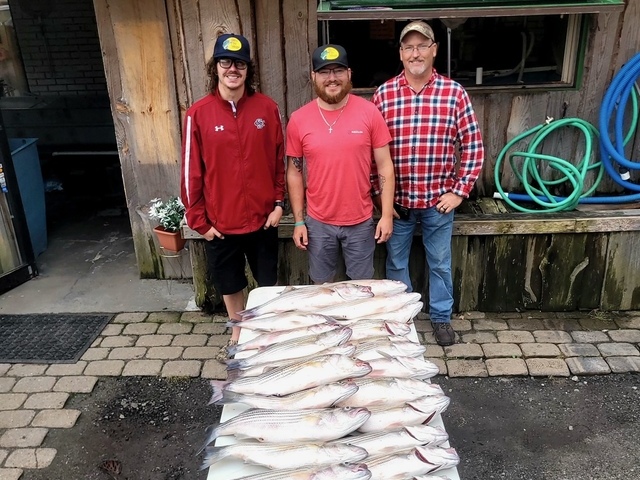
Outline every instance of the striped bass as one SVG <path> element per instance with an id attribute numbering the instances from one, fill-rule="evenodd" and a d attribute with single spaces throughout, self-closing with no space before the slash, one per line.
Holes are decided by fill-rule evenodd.
<path id="1" fill-rule="evenodd" d="M 365 464 L 345 464 L 343 465 L 335 465 L 324 467 L 297 469 L 284 469 L 237 478 L 236 480 L 370 480 L 371 474 Z"/>
<path id="2" fill-rule="evenodd" d="M 304 467 L 313 467 L 339 464 L 347 462 L 356 463 L 368 457 L 368 451 L 361 447 L 340 443 L 330 442 L 332 443 L 286 444 L 276 444 L 260 443 L 254 444 L 240 443 L 222 447 L 207 447 L 201 469 L 202 470 L 225 458 L 232 458 L 239 459 L 246 463 L 265 466 L 274 469 L 292 469 Z"/>
<path id="3" fill-rule="evenodd" d="M 370 298 L 359 299 L 332 305 L 325 308 L 314 310 L 314 312 L 332 317 L 338 320 L 347 320 L 357 318 L 376 318 L 384 312 L 396 310 L 406 305 L 420 301 L 421 294 L 417 293 L 401 293 L 391 296 L 378 296 Z"/>
<path id="4" fill-rule="evenodd" d="M 360 340 L 367 338 L 374 338 L 392 336 L 396 336 L 403 337 L 408 335 L 411 331 L 411 325 L 404 323 L 391 321 L 377 320 L 364 320 L 364 319 L 359 322 L 354 322 L 348 325 L 352 330 L 351 341 Z"/>
<path id="5" fill-rule="evenodd" d="M 267 314 L 279 313 L 298 310 L 303 311 L 314 311 L 320 308 L 340 303 L 365 298 L 374 297 L 370 287 L 355 285 L 351 283 L 346 283 L 333 286 L 327 286 L 317 285 L 301 287 L 287 287 L 275 298 L 255 307 L 238 312 L 241 316 L 243 321 L 249 319 Z"/>
<path id="6" fill-rule="evenodd" d="M 206 429 L 206 439 L 203 448 L 217 438 L 224 435 L 233 435 L 239 438 L 253 438 L 261 442 L 276 443 L 325 442 L 340 438 L 359 428 L 372 414 L 365 408 L 337 408 L 292 410 L 249 409 L 216 426 L 211 426 Z"/>
<path id="7" fill-rule="evenodd" d="M 356 349 L 356 345 L 346 344 L 330 347 L 316 354 L 310 355 L 303 357 L 282 360 L 270 362 L 269 364 L 262 364 L 243 370 L 237 370 L 233 371 L 236 376 L 233 378 L 256 376 L 260 375 L 276 368 L 315 359 L 320 355 L 324 356 L 337 354 L 352 357 Z"/>
<path id="8" fill-rule="evenodd" d="M 295 338 L 316 335 L 340 328 L 341 325 L 331 319 L 331 322 L 322 323 L 305 327 L 262 333 L 253 338 L 229 348 L 229 354 L 234 355 L 239 352 L 256 349 L 262 347 L 271 345 Z"/>
<path id="9" fill-rule="evenodd" d="M 243 377 L 230 381 L 222 381 L 212 380 L 213 393 L 210 403 L 213 403 L 222 397 L 223 390 L 241 393 L 268 395 L 285 395 L 313 387 L 342 380 L 348 378 L 354 378 L 364 376 L 371 372 L 371 367 L 368 363 L 342 355 L 328 355 L 270 370 L 258 376 L 252 377 Z"/>
<path id="10" fill-rule="evenodd" d="M 249 330 L 264 332 L 275 332 L 313 326 L 326 323 L 333 324 L 337 323 L 335 319 L 324 315 L 294 311 L 260 317 L 249 320 L 234 320 L 227 322 L 226 326 L 231 327 L 240 327 Z"/>
<path id="11" fill-rule="evenodd" d="M 452 480 L 448 477 L 446 477 L 434 475 L 417 475 L 419 476 L 415 476 L 410 480 Z"/>
<path id="12" fill-rule="evenodd" d="M 413 378 L 424 379 L 433 377 L 439 373 L 439 367 L 432 362 L 428 361 L 423 358 L 405 357 L 399 357 L 393 358 L 383 355 L 383 358 L 372 359 L 367 361 L 373 370 L 369 373 L 369 377 L 386 377 Z"/>
<path id="13" fill-rule="evenodd" d="M 366 316 L 348 320 L 342 320 L 341 323 L 349 325 L 352 323 L 356 323 L 368 318 L 374 318 L 380 320 L 384 320 L 395 321 L 403 323 L 410 323 L 422 310 L 424 306 L 422 301 L 407 304 L 395 310 L 390 310 L 378 313 L 374 317 Z"/>
<path id="14" fill-rule="evenodd" d="M 442 388 L 438 385 L 425 382 L 421 380 L 410 378 L 375 378 L 365 377 L 352 380 L 358 389 L 354 394 L 338 402 L 336 406 L 360 406 L 364 407 L 377 406 L 384 406 L 389 407 L 402 405 L 406 402 L 416 400 L 425 396 L 444 395 Z"/>
<path id="15" fill-rule="evenodd" d="M 421 357 L 426 350 L 426 346 L 415 343 L 403 337 L 386 337 L 384 338 L 375 338 L 370 341 L 366 339 L 357 344 L 356 348 L 355 357 L 365 360 L 377 358 L 381 355 L 387 355 L 391 357 Z"/>
<path id="16" fill-rule="evenodd" d="M 302 357 L 319 353 L 327 348 L 343 344 L 351 337 L 352 330 L 346 326 L 339 329 L 333 330 L 313 336 L 296 338 L 262 348 L 256 353 L 246 358 L 238 359 L 230 359 L 226 361 L 228 369 L 246 369 L 259 364 L 263 364 L 275 361 Z"/>
<path id="17" fill-rule="evenodd" d="M 368 459 L 366 463 L 372 475 L 370 480 L 405 480 L 417 475 L 428 474 L 440 470 L 456 466 L 459 462 L 459 458 L 454 448 L 430 447 L 415 447 L 410 452 Z"/>
<path id="18" fill-rule="evenodd" d="M 384 295 L 389 296 L 404 292 L 407 290 L 407 285 L 400 281 L 385 279 L 361 279 L 357 280 L 349 280 L 338 282 L 322 284 L 325 286 L 332 286 L 347 283 L 355 284 L 363 286 L 367 286 L 371 288 L 372 293 L 376 296 Z"/>
<path id="19" fill-rule="evenodd" d="M 320 386 L 282 396 L 267 396 L 235 393 L 235 392 L 224 391 L 223 396 L 216 404 L 242 403 L 255 408 L 260 408 L 276 410 L 295 410 L 333 407 L 338 403 L 343 401 L 357 392 L 359 387 L 353 382 L 338 382 Z"/>
<path id="20" fill-rule="evenodd" d="M 418 475 L 420 476 L 415 476 L 410 480 L 452 480 L 448 477 L 439 476 L 431 475 Z"/>
<path id="21" fill-rule="evenodd" d="M 370 407 L 371 416 L 358 430 L 364 433 L 377 432 L 409 426 L 429 423 L 436 415 L 441 413 L 446 410 L 450 402 L 449 397 L 442 395 L 425 397 L 406 403 L 402 406 L 387 408 L 380 408 Z"/>
<path id="22" fill-rule="evenodd" d="M 346 443 L 364 448 L 368 452 L 370 457 L 398 453 L 411 449 L 418 446 L 438 446 L 448 441 L 448 435 L 443 428 L 426 425 L 418 425 L 414 426 L 406 426 L 396 430 L 366 433 L 367 434 L 351 435 L 336 441 Z"/>

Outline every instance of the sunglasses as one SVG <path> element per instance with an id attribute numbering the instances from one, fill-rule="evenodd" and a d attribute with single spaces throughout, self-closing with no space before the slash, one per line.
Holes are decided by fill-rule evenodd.
<path id="1" fill-rule="evenodd" d="M 227 69 L 234 65 L 237 70 L 243 70 L 247 69 L 248 64 L 244 61 L 235 59 L 223 58 L 219 60 L 218 59 L 218 63 L 222 68 Z"/>

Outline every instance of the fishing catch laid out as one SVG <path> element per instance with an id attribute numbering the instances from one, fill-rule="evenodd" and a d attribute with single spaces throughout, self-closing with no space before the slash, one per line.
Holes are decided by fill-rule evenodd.
<path id="1" fill-rule="evenodd" d="M 451 401 L 439 386 L 428 380 L 439 373 L 439 367 L 423 357 L 426 349 L 418 339 L 412 322 L 423 306 L 418 293 L 407 293 L 404 283 L 388 280 L 363 280 L 286 288 L 269 300 L 240 312 L 241 319 L 227 325 L 241 327 L 240 343 L 229 352 L 236 357 L 227 361 L 227 381 L 212 380 L 212 404 L 234 406 L 233 416 L 205 429 L 201 469 L 212 467 L 208 478 L 216 480 L 444 480 L 458 477 L 455 468 L 459 461 L 456 451 L 448 446 L 448 436 L 439 419 Z M 252 465 L 251 472 L 263 472 L 242 475 L 240 465 Z M 236 465 L 232 474 L 216 474 L 226 470 L 226 465 Z"/>

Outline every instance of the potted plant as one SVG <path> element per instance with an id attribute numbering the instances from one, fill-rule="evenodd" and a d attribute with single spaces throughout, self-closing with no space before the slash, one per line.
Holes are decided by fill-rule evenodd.
<path id="1" fill-rule="evenodd" d="M 185 212 L 185 208 L 180 198 L 174 196 L 165 202 L 158 198 L 152 199 L 149 211 L 149 217 L 157 221 L 161 224 L 153 229 L 156 234 L 161 247 L 167 250 L 175 252 L 179 251 L 183 249 L 186 241 L 180 234 L 180 228 Z"/>

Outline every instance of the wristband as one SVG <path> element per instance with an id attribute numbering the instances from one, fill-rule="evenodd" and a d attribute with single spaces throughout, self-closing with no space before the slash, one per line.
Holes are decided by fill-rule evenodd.
<path id="1" fill-rule="evenodd" d="M 284 209 L 284 202 L 279 200 L 278 200 L 274 202 L 274 208 L 276 207 L 280 207 Z"/>
<path id="2" fill-rule="evenodd" d="M 305 222 L 303 221 L 299 221 L 294 223 L 294 227 L 303 226 L 305 225 Z"/>

